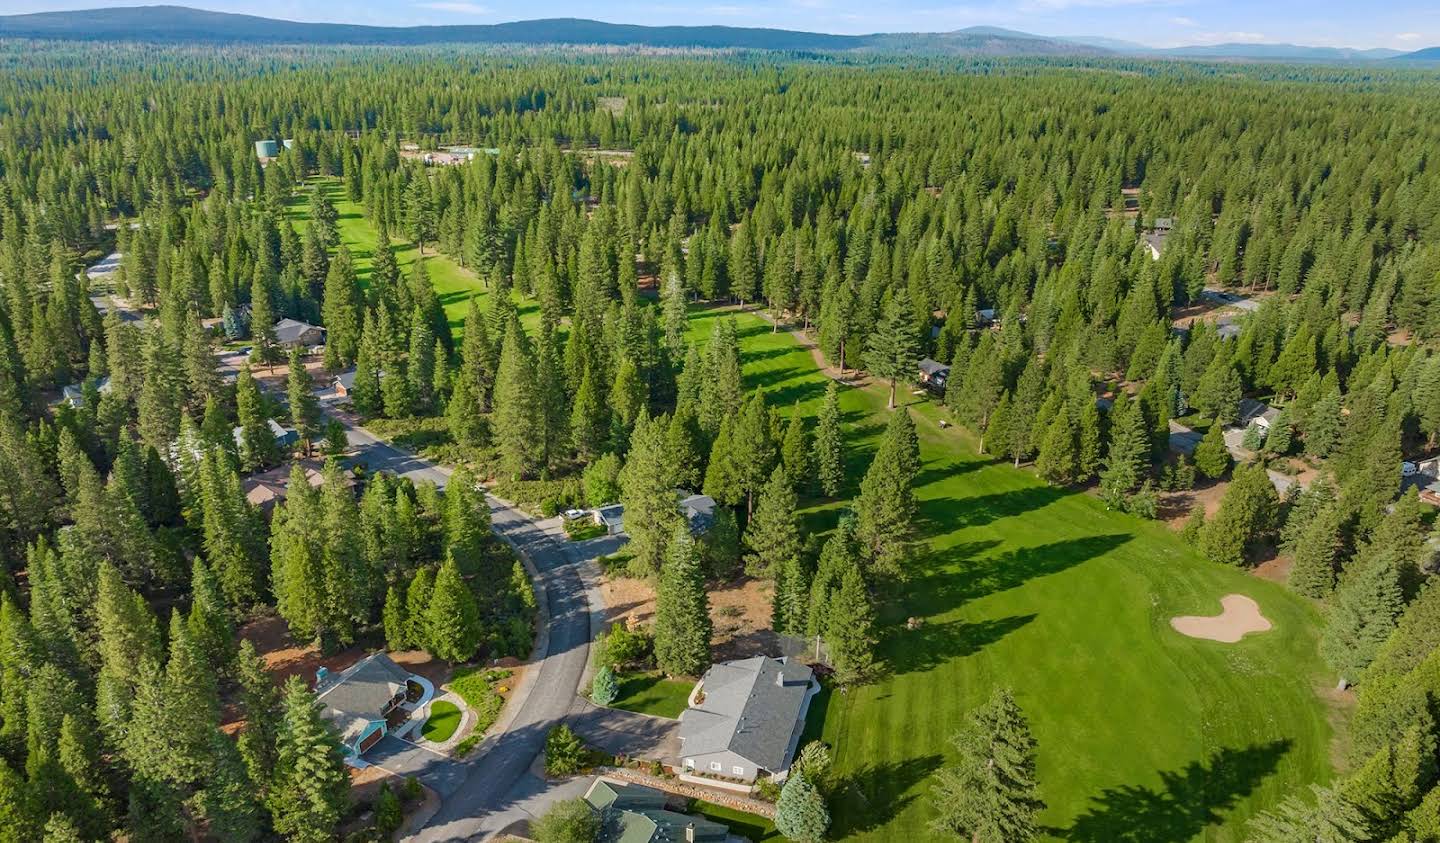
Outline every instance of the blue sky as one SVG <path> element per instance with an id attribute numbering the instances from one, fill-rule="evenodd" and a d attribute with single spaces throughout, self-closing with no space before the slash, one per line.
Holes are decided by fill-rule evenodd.
<path id="1" fill-rule="evenodd" d="M 601 4 L 566 0 L 351 0 L 339 4 L 300 0 L 149 0 L 296 20 L 398 25 L 498 22 L 548 17 L 581 17 L 636 24 L 715 24 L 776 27 L 838 33 L 951 30 L 976 25 L 1002 26 L 1045 35 L 1091 35 L 1125 39 L 1159 47 L 1226 42 L 1286 42 L 1313 45 L 1413 49 L 1440 44 L 1440 3 L 1435 0 L 1394 0 L 1390 2 L 1343 2 L 1339 0 L 957 0 L 908 0 L 904 3 L 875 0 L 629 0 Z M 125 0 L 11 0 L 0 5 L 9 13 L 141 4 Z"/>

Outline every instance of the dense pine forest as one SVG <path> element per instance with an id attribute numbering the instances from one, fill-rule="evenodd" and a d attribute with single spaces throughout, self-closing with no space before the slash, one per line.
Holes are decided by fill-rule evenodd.
<path id="1" fill-rule="evenodd" d="M 1167 500 L 1201 489 L 1183 535 L 1215 563 L 1274 571 L 1324 615 L 1319 652 L 1353 705 L 1333 780 L 1293 794 L 1246 827 L 1251 839 L 1440 841 L 1440 595 L 1421 465 L 1440 439 L 1440 213 L 1440 79 L 1424 72 L 1092 60 L 850 61 L 762 52 L 673 56 L 430 49 L 200 49 L 0 42 L 0 663 L 0 840 L 149 840 L 370 839 L 394 829 L 352 827 L 346 768 L 303 680 L 276 685 L 241 626 L 271 616 L 326 653 L 366 642 L 458 663 L 529 654 L 536 599 L 521 561 L 492 534 L 482 481 L 546 512 L 624 502 L 628 574 L 659 583 L 653 659 L 667 675 L 698 676 L 710 662 L 704 580 L 745 576 L 773 583 L 775 630 L 823 641 L 836 687 L 860 686 L 885 674 L 876 612 L 917 569 L 916 429 L 906 408 L 891 410 L 872 463 L 855 478 L 834 385 L 814 420 L 741 379 L 741 336 L 723 314 L 700 342 L 689 327 L 695 311 L 750 312 L 810 338 L 831 375 L 874 385 L 893 408 L 919 386 L 922 357 L 951 367 L 933 398 L 980 452 L 1140 518 L 1164 517 Z M 344 463 L 345 429 L 319 407 L 314 391 L 342 373 L 356 417 L 457 468 L 442 489 Z M 321 459 L 313 479 L 294 461 L 287 497 L 266 512 L 245 497 L 242 480 L 299 456 Z M 934 833 L 989 840 L 1031 839 L 1043 830 L 948 813 L 941 798 Z M 702 491 L 719 502 L 714 528 L 692 545 L 674 490 Z M 276 328 L 287 319 L 324 327 L 323 349 L 290 348 Z M 808 504 L 849 500 L 843 518 L 800 518 Z M 118 251 L 113 275 L 84 271 Z M 274 419 L 295 431 L 294 444 L 276 440 Z M 1177 452 L 1176 427 L 1197 440 Z"/>

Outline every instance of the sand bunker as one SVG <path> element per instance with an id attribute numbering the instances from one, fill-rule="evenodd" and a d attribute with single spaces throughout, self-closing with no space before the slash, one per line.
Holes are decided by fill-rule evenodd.
<path id="1" fill-rule="evenodd" d="M 1243 595 L 1231 594 L 1221 598 L 1222 612 L 1215 616 L 1184 616 L 1172 618 L 1171 624 L 1177 631 L 1186 636 L 1228 643 L 1238 642 L 1248 633 L 1269 631 L 1273 625 L 1261 612 L 1259 605 L 1252 599 Z"/>

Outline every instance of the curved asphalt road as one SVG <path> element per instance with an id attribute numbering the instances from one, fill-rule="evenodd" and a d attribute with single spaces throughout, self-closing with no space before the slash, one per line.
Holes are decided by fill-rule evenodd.
<path id="1" fill-rule="evenodd" d="M 554 788 L 530 770 L 542 752 L 547 732 L 582 706 L 577 690 L 587 664 L 591 629 L 590 609 L 580 565 L 593 554 L 577 545 L 552 539 L 530 516 L 500 500 L 486 496 L 491 509 L 492 530 L 525 555 L 535 567 L 548 609 L 548 648 L 542 659 L 528 667 L 532 673 L 525 695 L 505 732 L 473 762 L 462 763 L 467 775 L 457 789 L 444 797 L 441 807 L 424 828 L 408 839 L 423 841 L 451 841 L 480 839 L 496 833 L 513 821 L 527 816 L 526 808 Z M 325 411 L 344 424 L 353 453 L 351 462 L 363 462 L 369 470 L 408 476 L 413 482 L 430 481 L 443 489 L 452 470 L 390 445 L 359 426 L 355 417 L 329 404 Z"/>

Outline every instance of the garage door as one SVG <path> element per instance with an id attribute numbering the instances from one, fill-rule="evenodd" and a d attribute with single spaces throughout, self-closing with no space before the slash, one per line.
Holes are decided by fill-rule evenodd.
<path id="1" fill-rule="evenodd" d="M 385 734 L 385 728 L 378 728 L 362 739 L 359 749 L 359 752 L 363 754 L 383 738 Z"/>

